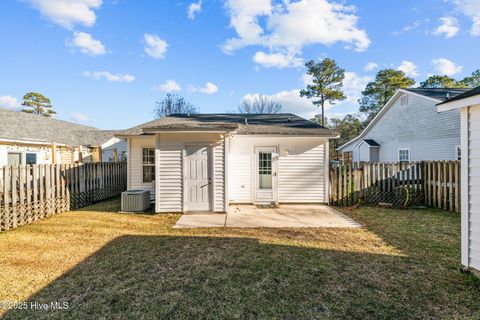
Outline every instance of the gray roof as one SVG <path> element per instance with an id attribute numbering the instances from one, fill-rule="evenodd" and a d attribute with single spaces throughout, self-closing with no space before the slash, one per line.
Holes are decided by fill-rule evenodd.
<path id="1" fill-rule="evenodd" d="M 148 122 L 143 124 L 117 133 L 118 136 L 137 135 L 147 134 L 157 130 L 168 131 L 176 131 L 180 130 L 185 131 L 200 131 L 217 130 L 234 131 L 238 134 L 300 135 L 334 137 L 339 134 L 313 122 L 309 121 L 291 113 L 281 113 L 279 114 L 192 114 L 188 115 L 184 114 L 176 114 L 172 115 Z"/>
<path id="2" fill-rule="evenodd" d="M 444 101 L 448 99 L 448 98 L 452 98 L 469 90 L 470 89 L 458 88 L 407 88 L 405 90 L 418 94 L 432 98 L 442 101 Z"/>
<path id="3" fill-rule="evenodd" d="M 438 104 L 438 105 L 441 104 L 459 100 L 477 95 L 479 95 L 480 93 L 480 86 L 479 86 L 475 88 L 467 91 L 463 93 L 449 99 Z"/>
<path id="4" fill-rule="evenodd" d="M 116 131 L 108 130 L 102 130 L 95 128 L 53 118 L 49 118 L 38 115 L 30 114 L 12 110 L 0 108 L 0 138 L 16 140 L 25 140 L 49 143 L 58 143 L 72 145 L 99 146 L 113 137 Z"/>
<path id="5" fill-rule="evenodd" d="M 380 146 L 375 140 L 371 139 L 363 139 L 364 142 L 373 147 L 378 147 Z"/>

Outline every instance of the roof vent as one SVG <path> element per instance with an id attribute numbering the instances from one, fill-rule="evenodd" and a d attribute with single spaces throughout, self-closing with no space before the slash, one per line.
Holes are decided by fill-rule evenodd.
<path id="1" fill-rule="evenodd" d="M 249 119 L 245 118 L 245 125 L 248 125 L 248 120 Z"/>
<path id="2" fill-rule="evenodd" d="M 288 122 L 291 122 L 291 116 L 288 117 Z"/>
<path id="3" fill-rule="evenodd" d="M 450 99 L 450 94 L 448 91 L 446 94 L 446 98 L 449 99 Z"/>

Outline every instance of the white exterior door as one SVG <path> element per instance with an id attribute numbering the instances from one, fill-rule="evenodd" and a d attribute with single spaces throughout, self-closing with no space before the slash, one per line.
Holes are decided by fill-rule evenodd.
<path id="1" fill-rule="evenodd" d="M 209 147 L 204 145 L 191 145 L 185 147 L 185 169 L 186 207 L 185 211 L 206 211 L 211 210 L 211 163 Z"/>
<path id="2" fill-rule="evenodd" d="M 278 201 L 277 190 L 277 147 L 255 147 L 255 169 L 254 171 L 255 179 L 252 180 L 255 181 L 254 192 L 254 199 L 255 203 L 270 203 Z"/>

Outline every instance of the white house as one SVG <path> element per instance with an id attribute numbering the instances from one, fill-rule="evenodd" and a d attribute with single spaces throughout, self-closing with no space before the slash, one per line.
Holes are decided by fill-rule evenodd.
<path id="1" fill-rule="evenodd" d="M 338 137 L 337 133 L 292 114 L 197 114 L 193 115 L 173 115 L 149 122 L 116 134 L 117 137 L 127 139 L 128 166 L 128 189 L 137 189 L 150 190 L 155 196 L 155 212 L 173 212 L 202 211 L 225 212 L 231 203 L 253 203 L 257 204 L 282 203 L 326 203 L 328 199 L 329 178 L 328 180 L 329 139 Z"/>
<path id="2" fill-rule="evenodd" d="M 438 111 L 442 113 L 446 113 L 459 110 L 461 119 L 461 149 L 464 156 L 461 160 L 461 261 L 464 266 L 476 270 L 478 275 L 480 271 L 480 87 L 478 87 L 439 104 L 438 105 Z"/>
<path id="3" fill-rule="evenodd" d="M 350 159 L 354 162 L 389 162 L 435 160 L 460 160 L 460 115 L 458 110 L 442 113 L 437 112 L 436 104 L 437 104 L 464 92 L 468 89 L 421 88 L 411 89 L 401 89 L 397 91 L 360 135 L 338 148 L 344 159 Z"/>
<path id="4" fill-rule="evenodd" d="M 115 130 L 103 130 L 74 123 L 8 109 L 0 108 L 0 167 L 7 165 L 41 164 L 110 161 L 116 158 L 121 160 L 126 158 L 126 141 L 114 137 Z"/>

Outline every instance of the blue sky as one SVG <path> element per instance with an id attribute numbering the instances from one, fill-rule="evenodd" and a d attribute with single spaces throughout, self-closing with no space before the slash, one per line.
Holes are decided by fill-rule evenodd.
<path id="1" fill-rule="evenodd" d="M 309 101 L 298 97 L 298 90 L 304 87 L 306 83 L 304 61 L 312 59 L 333 58 L 346 70 L 345 89 L 348 100 L 328 107 L 327 116 L 340 116 L 358 109 L 356 101 L 365 85 L 381 67 L 401 68 L 420 83 L 430 74 L 446 74 L 459 79 L 479 68 L 480 36 L 480 0 L 373 1 L 369 0 L 296 0 L 286 1 L 264 0 L 139 1 L 117 0 L 3 0 L 0 4 L 0 107 L 18 108 L 24 93 L 31 91 L 39 92 L 50 98 L 59 118 L 107 129 L 130 127 L 152 119 L 154 104 L 168 92 L 178 93 L 199 107 L 202 112 L 221 112 L 234 111 L 241 100 L 259 94 L 269 95 L 283 105 L 283 110 L 309 118 L 319 112 Z"/>

